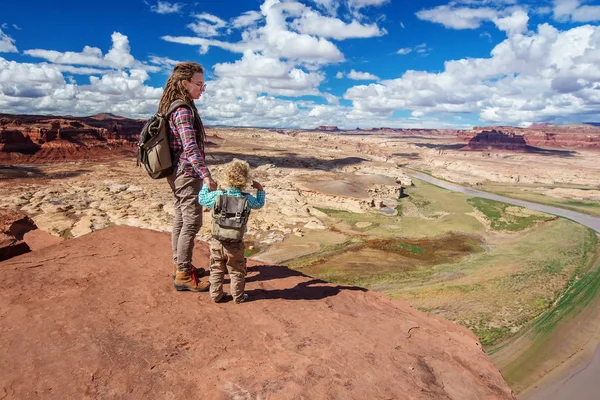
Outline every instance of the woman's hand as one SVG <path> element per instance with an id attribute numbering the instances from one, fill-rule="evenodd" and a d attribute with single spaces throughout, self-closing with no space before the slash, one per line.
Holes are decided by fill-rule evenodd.
<path id="1" fill-rule="evenodd" d="M 203 184 L 204 184 L 208 185 L 209 189 L 209 191 L 212 191 L 216 190 L 218 185 L 217 184 L 211 177 L 205 177 L 203 180 Z"/>

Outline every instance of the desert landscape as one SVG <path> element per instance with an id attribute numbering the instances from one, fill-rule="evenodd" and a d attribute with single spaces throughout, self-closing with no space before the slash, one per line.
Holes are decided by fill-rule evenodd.
<path id="1" fill-rule="evenodd" d="M 246 241 L 247 254 L 258 275 L 274 275 L 267 285 L 253 286 L 262 299 L 310 281 L 349 295 L 337 295 L 331 307 L 348 307 L 365 293 L 381 293 L 358 307 L 378 321 L 386 319 L 381 307 L 395 307 L 423 318 L 415 327 L 444 320 L 466 338 L 471 337 L 491 357 L 476 362 L 500 371 L 508 385 L 504 387 L 500 375 L 492 381 L 477 381 L 472 391 L 458 392 L 448 383 L 439 391 L 413 398 L 481 398 L 488 389 L 490 398 L 511 398 L 509 386 L 517 396 L 533 392 L 537 384 L 589 358 L 600 341 L 596 338 L 600 249 L 597 232 L 573 221 L 522 207 L 446 190 L 416 177 L 417 173 L 487 192 L 578 212 L 593 218 L 600 217 L 600 167 L 597 161 L 600 139 L 600 129 L 591 125 L 556 126 L 542 125 L 529 128 L 489 127 L 470 130 L 370 129 L 345 130 L 324 126 L 311 130 L 235 128 L 208 128 L 207 162 L 218 182 L 225 163 L 235 158 L 247 160 L 254 169 L 254 177 L 264 185 L 268 195 L 266 208 L 253 212 Z M 36 276 L 46 308 L 56 295 L 65 301 L 58 278 L 72 273 L 108 297 L 112 286 L 104 287 L 96 274 L 87 277 L 84 270 L 91 268 L 107 276 L 126 259 L 114 247 L 118 237 L 134 248 L 140 240 L 152 243 L 153 253 L 131 262 L 126 269 L 144 267 L 155 280 L 145 277 L 142 284 L 154 287 L 152 298 L 128 312 L 145 312 L 169 300 L 169 235 L 173 209 L 170 189 L 164 180 L 152 180 L 135 162 L 136 135 L 144 122 L 106 115 L 85 118 L 0 115 L 0 190 L 3 293 L 19 293 L 19 280 L 33 267 L 58 286 L 55 293 Z M 82 271 L 69 255 L 111 253 L 105 266 L 86 259 Z M 206 259 L 210 214 L 205 211 L 197 259 Z M 401 315 L 376 329 L 391 330 L 396 322 L 408 336 L 410 328 Z M 332 320 L 320 312 L 311 313 L 308 304 L 301 313 L 307 318 Z M 275 312 L 258 301 L 250 306 L 261 315 Z M 4 321 L 16 321 L 16 311 L 2 311 Z M 252 393 L 262 393 L 255 378 L 248 378 Z M 352 393 L 355 399 L 373 395 L 366 389 Z M 285 309 L 284 294 L 276 303 L 287 316 Z M 406 360 L 425 351 L 412 349 Z M 4 306 L 17 303 L 5 294 Z M 431 359 L 445 360 L 432 349 Z M 366 306 L 377 309 L 375 315 L 363 310 Z M 383 356 L 374 355 L 379 369 Z M 279 344 L 279 357 L 288 357 Z M 556 345 L 566 333 L 571 338 Z M 279 321 L 283 327 L 297 322 Z M 336 385 L 321 390 L 340 390 Z"/>

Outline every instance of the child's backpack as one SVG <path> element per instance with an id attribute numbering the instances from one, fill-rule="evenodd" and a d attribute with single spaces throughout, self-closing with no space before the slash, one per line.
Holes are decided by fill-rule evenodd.
<path id="1" fill-rule="evenodd" d="M 225 194 L 217 195 L 212 214 L 213 220 L 211 229 L 213 238 L 221 241 L 230 242 L 239 242 L 243 240 L 243 236 L 245 232 L 250 211 L 247 200 L 244 196 L 238 197 Z"/>
<path id="2" fill-rule="evenodd" d="M 174 166 L 170 145 L 170 133 L 169 118 L 172 112 L 177 108 L 183 105 L 187 106 L 182 100 L 176 100 L 171 105 L 165 115 L 158 112 L 149 119 L 142 130 L 138 144 L 137 161 L 137 166 L 143 165 L 151 178 L 156 179 L 164 178 L 172 174 Z"/>

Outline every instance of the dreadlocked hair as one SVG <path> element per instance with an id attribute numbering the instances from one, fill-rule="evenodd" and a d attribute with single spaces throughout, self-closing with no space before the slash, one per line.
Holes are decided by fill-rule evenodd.
<path id="1" fill-rule="evenodd" d="M 158 111 L 161 113 L 165 114 L 172 102 L 178 99 L 189 105 L 197 112 L 196 107 L 182 83 L 183 80 L 191 81 L 192 78 L 195 73 L 204 73 L 204 69 L 200 64 L 193 62 L 182 62 L 175 65 L 173 72 L 167 81 L 159 104 Z"/>

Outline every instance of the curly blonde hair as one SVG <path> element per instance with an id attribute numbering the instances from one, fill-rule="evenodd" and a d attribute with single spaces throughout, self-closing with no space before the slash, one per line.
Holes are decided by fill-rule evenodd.
<path id="1" fill-rule="evenodd" d="M 229 187 L 244 189 L 250 181 L 251 178 L 250 173 L 250 167 L 248 163 L 239 159 L 235 159 L 229 163 L 225 167 L 224 176 L 224 184 Z"/>
<path id="2" fill-rule="evenodd" d="M 204 73 L 204 69 L 200 64 L 193 62 L 182 62 L 175 65 L 173 72 L 167 81 L 158 108 L 159 112 L 165 114 L 172 102 L 179 99 L 192 107 L 197 111 L 194 103 L 192 99 L 190 99 L 188 92 L 183 85 L 181 81 L 185 80 L 190 81 L 195 73 Z"/>

